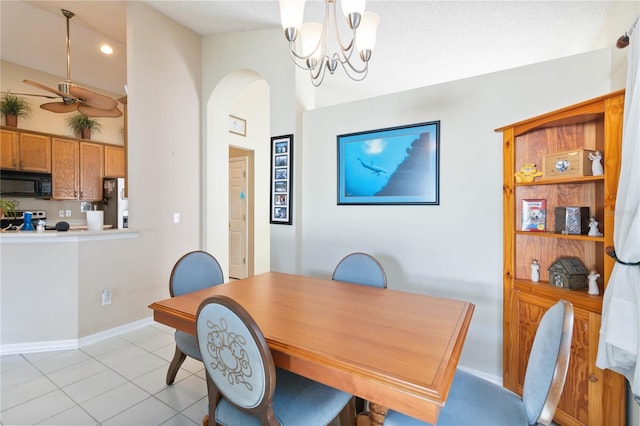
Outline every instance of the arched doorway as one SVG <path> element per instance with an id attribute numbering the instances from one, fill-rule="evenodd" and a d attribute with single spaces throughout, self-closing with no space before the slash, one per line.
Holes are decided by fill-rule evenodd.
<path id="1" fill-rule="evenodd" d="M 225 276 L 229 276 L 230 257 L 229 252 L 229 147 L 253 152 L 254 162 L 250 184 L 255 188 L 251 195 L 254 207 L 253 216 L 248 227 L 252 236 L 250 263 L 248 270 L 257 273 L 269 271 L 270 263 L 269 193 L 269 157 L 270 153 L 269 138 L 269 87 L 265 80 L 253 71 L 242 70 L 231 73 L 221 80 L 212 92 L 206 103 L 205 130 L 203 152 L 202 213 L 203 223 L 202 246 L 217 257 L 225 272 Z M 242 118 L 246 123 L 246 130 L 244 135 L 229 131 L 229 115 Z"/>

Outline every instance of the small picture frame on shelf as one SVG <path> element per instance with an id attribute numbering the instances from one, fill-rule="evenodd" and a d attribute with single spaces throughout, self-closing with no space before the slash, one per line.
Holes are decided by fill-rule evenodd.
<path id="1" fill-rule="evenodd" d="M 521 218 L 521 230 L 529 232 L 546 232 L 546 199 L 522 199 Z"/>

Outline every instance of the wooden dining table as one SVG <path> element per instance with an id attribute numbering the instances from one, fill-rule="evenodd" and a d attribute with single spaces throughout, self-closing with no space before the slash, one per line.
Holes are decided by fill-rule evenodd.
<path id="1" fill-rule="evenodd" d="M 292 274 L 270 272 L 152 303 L 155 321 L 194 335 L 196 315 L 200 302 L 212 295 L 226 295 L 236 300 L 249 312 L 263 332 L 277 366 L 370 401 L 370 420 L 373 425 L 382 424 L 387 409 L 393 409 L 424 421 L 435 424 L 447 397 L 463 346 L 474 308 L 469 302 Z"/>

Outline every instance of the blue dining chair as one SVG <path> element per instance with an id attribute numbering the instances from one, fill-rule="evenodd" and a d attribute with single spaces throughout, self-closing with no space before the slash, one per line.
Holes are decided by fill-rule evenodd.
<path id="1" fill-rule="evenodd" d="M 208 298 L 201 303 L 197 313 L 196 324 L 197 338 L 205 367 L 209 400 L 209 413 L 202 424 L 207 425 L 214 419 L 216 425 L 237 425 L 241 426 L 262 425 L 327 425 L 339 414 L 342 425 L 355 425 L 355 417 L 349 394 L 276 367 L 269 347 L 259 327 L 247 311 L 236 301 L 226 296 L 217 295 Z"/>
<path id="2" fill-rule="evenodd" d="M 192 251 L 182 256 L 176 263 L 171 272 L 169 288 L 171 297 L 178 296 L 223 283 L 224 279 L 222 270 L 217 260 L 209 253 L 202 251 Z M 200 361 L 202 360 L 198 347 L 196 337 L 182 331 L 176 330 L 175 335 L 176 349 L 167 373 L 166 384 L 171 385 L 175 380 L 176 375 L 187 356 Z"/>
<path id="3" fill-rule="evenodd" d="M 387 288 L 387 282 L 386 275 L 382 266 L 374 257 L 368 254 L 360 252 L 354 252 L 343 257 L 335 268 L 332 277 L 333 280 L 366 285 L 383 288 Z"/>
<path id="4" fill-rule="evenodd" d="M 569 362 L 573 329 L 573 306 L 568 302 L 561 300 L 548 309 L 541 320 L 536 333 L 530 354 L 525 375 L 522 398 L 518 395 L 503 387 L 458 369 L 455 374 L 448 397 L 438 419 L 437 426 L 487 426 L 550 425 L 563 389 Z M 384 426 L 426 426 L 426 423 L 389 409 L 384 422 Z"/>
<path id="5" fill-rule="evenodd" d="M 383 288 L 387 288 L 387 281 L 385 272 L 381 264 L 372 256 L 366 253 L 359 252 L 355 252 L 347 255 L 341 259 L 335 268 L 331 278 L 334 280 Z M 359 416 L 368 414 L 365 400 L 356 396 L 355 401 L 356 412 Z"/>

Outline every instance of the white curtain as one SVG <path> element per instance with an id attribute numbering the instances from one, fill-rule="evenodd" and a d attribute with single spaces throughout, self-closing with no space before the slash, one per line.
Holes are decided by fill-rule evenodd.
<path id="1" fill-rule="evenodd" d="M 640 394 L 640 266 L 632 264 L 640 261 L 640 63 L 640 40 L 638 26 L 639 16 L 628 33 L 630 40 L 628 48 L 628 69 L 625 96 L 621 170 L 616 202 L 615 214 L 614 247 L 618 259 L 630 265 L 616 262 L 611 275 L 604 295 L 602 320 L 596 365 L 600 368 L 608 368 L 625 376 L 637 401 Z"/>

